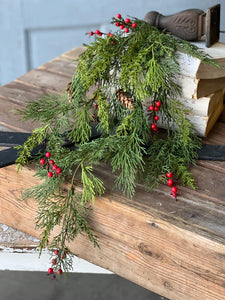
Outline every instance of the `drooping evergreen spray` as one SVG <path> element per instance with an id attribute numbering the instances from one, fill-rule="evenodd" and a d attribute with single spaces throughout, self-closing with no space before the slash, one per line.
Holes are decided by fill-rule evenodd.
<path id="1" fill-rule="evenodd" d="M 61 96 L 49 94 L 43 97 L 37 102 L 28 102 L 24 110 L 19 111 L 25 121 L 29 119 L 39 121 L 40 125 L 19 149 L 20 156 L 17 160 L 19 167 L 29 162 L 32 150 L 40 144 L 44 145 L 44 154 L 40 152 L 39 159 L 41 167 L 37 169 L 36 176 L 41 179 L 41 184 L 24 191 L 23 198 L 35 198 L 38 204 L 36 223 L 37 227 L 42 229 L 40 248 L 48 247 L 53 253 L 52 266 L 49 270 L 50 274 L 70 270 L 72 255 L 67 245 L 81 233 L 86 233 L 91 241 L 97 246 L 97 237 L 88 225 L 87 216 L 96 196 L 104 193 L 105 189 L 103 181 L 96 177 L 92 168 L 101 161 L 112 166 L 112 172 L 118 173 L 114 184 L 129 197 L 133 197 L 137 180 L 141 180 L 150 188 L 162 183 L 167 183 L 171 188 L 171 195 L 177 198 L 177 188 L 174 184 L 174 179 L 180 178 L 182 184 L 195 188 L 194 179 L 189 170 L 190 164 L 194 164 L 197 157 L 196 152 L 200 145 L 200 140 L 194 133 L 192 125 L 186 118 L 187 111 L 178 100 L 181 95 L 181 89 L 175 80 L 180 68 L 178 61 L 178 50 L 194 56 L 207 63 L 212 63 L 209 57 L 192 44 L 161 32 L 143 21 L 135 18 L 123 19 L 119 13 L 112 21 L 118 28 L 117 32 L 105 34 L 97 30 L 88 34 L 96 40 L 88 45 L 78 59 L 78 65 L 71 82 Z M 61 232 L 50 241 L 49 236 L 56 225 L 61 226 Z M 93 125 L 101 136 L 96 139 L 91 139 Z M 77 178 L 82 182 L 82 191 L 76 188 Z M 74 144 L 72 148 L 65 147 L 65 139 Z M 159 123 L 164 125 L 163 135 L 160 134 Z"/>

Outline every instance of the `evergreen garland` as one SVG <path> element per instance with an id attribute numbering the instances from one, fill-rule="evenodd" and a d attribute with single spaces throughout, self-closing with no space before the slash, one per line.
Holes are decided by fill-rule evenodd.
<path id="1" fill-rule="evenodd" d="M 98 246 L 97 238 L 87 223 L 87 216 L 95 197 L 104 193 L 104 183 L 93 172 L 93 167 L 102 161 L 111 165 L 112 171 L 119 173 L 114 183 L 131 199 L 135 193 L 135 181 L 140 180 L 151 188 L 167 180 L 165 174 L 172 171 L 175 178 L 181 178 L 181 183 L 195 188 L 194 178 L 189 171 L 190 164 L 194 164 L 197 157 L 196 151 L 200 146 L 200 140 L 194 133 L 192 126 L 185 116 L 187 111 L 177 99 L 181 96 L 181 88 L 176 82 L 176 75 L 180 69 L 178 61 L 178 49 L 207 63 L 213 63 L 208 56 L 192 44 L 162 32 L 143 21 L 135 18 L 125 20 L 118 14 L 116 18 L 112 18 L 112 23 L 121 28 L 125 27 L 125 34 L 121 29 L 113 33 L 104 34 L 98 30 L 88 33 L 95 36 L 95 41 L 86 46 L 86 50 L 79 56 L 77 69 L 65 92 L 61 96 L 48 94 L 36 102 L 28 102 L 24 110 L 19 111 L 24 120 L 32 119 L 40 122 L 40 127 L 36 129 L 24 144 L 18 147 L 19 155 L 17 162 L 19 167 L 29 163 L 34 148 L 42 143 L 46 156 L 43 160 L 43 151 L 38 154 L 42 168 L 38 168 L 36 176 L 42 180 L 39 185 L 24 191 L 23 198 L 35 198 L 38 204 L 36 224 L 42 231 L 40 251 L 46 246 L 53 251 L 52 268 L 48 269 L 50 274 L 70 270 L 72 254 L 67 244 L 72 241 L 81 233 L 87 234 L 94 245 Z M 158 132 L 157 123 L 159 118 L 166 128 L 162 137 Z M 55 226 L 61 226 L 60 232 L 50 242 L 49 237 Z M 93 124 L 102 136 L 91 140 Z M 72 148 L 65 147 L 66 139 L 75 144 Z M 156 100 L 160 109 L 160 117 L 155 114 Z M 83 187 L 82 191 L 77 188 L 77 178 L 81 181 Z"/>

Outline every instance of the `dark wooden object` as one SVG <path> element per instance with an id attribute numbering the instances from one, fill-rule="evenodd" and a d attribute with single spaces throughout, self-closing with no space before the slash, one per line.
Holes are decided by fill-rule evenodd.
<path id="1" fill-rule="evenodd" d="M 151 25 L 156 27 L 162 30 L 166 30 L 170 32 L 174 35 L 182 39 L 189 41 L 200 41 L 205 34 L 206 42 L 206 46 L 209 47 L 213 44 L 219 40 L 220 20 L 220 5 L 216 5 L 208 9 L 206 13 L 204 11 L 197 9 L 188 9 L 178 13 L 168 16 L 164 16 L 156 11 L 152 11 L 147 13 L 144 20 Z"/>
<path id="2" fill-rule="evenodd" d="M 111 189 L 115 178 L 107 166 L 101 165 L 96 170 L 97 175 L 102 178 L 106 184 L 107 190 L 105 195 L 96 199 L 89 221 L 99 239 L 100 249 L 94 247 L 86 236 L 80 236 L 70 246 L 76 255 L 103 267 L 144 287 L 160 294 L 170 299 L 203 300 L 225 300 L 225 162 L 199 161 L 197 166 L 193 167 L 192 171 L 197 180 L 198 189 L 194 191 L 184 187 L 179 187 L 178 201 L 174 200 L 170 195 L 168 187 L 163 185 L 151 192 L 147 192 L 142 185 L 137 185 L 137 192 L 134 199 L 130 200 L 123 196 L 119 191 Z M 83 49 L 77 48 L 46 64 L 37 70 L 31 71 L 14 82 L 0 88 L 0 127 L 6 130 L 29 131 L 37 125 L 30 123 L 21 123 L 16 116 L 12 114 L 11 109 L 23 106 L 26 100 L 35 99 L 44 92 L 51 91 L 58 93 L 65 89 L 71 78 L 75 65 L 72 61 Z M 26 167 L 20 173 L 16 173 L 16 165 L 0 168 L 0 222 L 13 227 L 38 238 L 41 234 L 35 227 L 36 203 L 31 199 L 25 202 L 17 201 L 22 190 L 38 183 L 37 178 L 33 177 L 35 170 L 33 166 Z M 225 123 L 219 121 L 204 142 L 211 144 L 225 144 Z M 78 182 L 78 189 L 82 188 Z M 29 241 L 23 244 L 29 245 Z"/>

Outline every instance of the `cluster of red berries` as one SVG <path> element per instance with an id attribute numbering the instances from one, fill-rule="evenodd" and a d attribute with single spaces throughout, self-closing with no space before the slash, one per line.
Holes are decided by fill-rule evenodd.
<path id="1" fill-rule="evenodd" d="M 129 18 L 123 19 L 121 15 L 122 14 L 117 14 L 117 20 L 115 21 L 115 25 L 121 29 L 122 31 L 124 28 L 124 32 L 127 33 L 130 31 L 130 28 L 136 28 L 137 26 L 138 25 L 134 22 L 131 22 L 131 20 Z"/>
<path id="2" fill-rule="evenodd" d="M 49 158 L 51 157 L 51 153 L 50 152 L 46 152 L 45 154 L 45 158 L 41 158 L 40 160 L 40 164 L 46 167 L 47 169 L 47 175 L 49 178 L 53 177 L 54 173 L 52 172 L 55 172 L 55 174 L 59 175 L 62 171 L 60 167 L 58 167 L 52 159 L 50 161 Z M 53 171 L 50 171 L 50 167 L 51 169 Z"/>
<path id="3" fill-rule="evenodd" d="M 156 123 L 159 119 L 159 116 L 157 115 L 156 114 L 157 111 L 159 111 L 161 104 L 161 102 L 159 101 L 154 100 L 152 104 L 152 105 L 149 106 L 149 111 L 153 112 L 153 121 L 151 125 L 151 127 L 152 131 L 156 132 L 158 131 L 158 127 L 157 127 Z"/>
<path id="4" fill-rule="evenodd" d="M 113 37 L 113 34 L 109 32 L 107 34 L 100 31 L 101 30 L 96 29 L 95 32 L 91 31 L 89 32 L 89 36 L 98 35 L 98 36 L 107 35 L 109 37 Z"/>
<path id="5" fill-rule="evenodd" d="M 54 276 L 54 271 L 55 267 L 60 260 L 60 259 L 64 259 L 66 258 L 66 254 L 65 252 L 61 252 L 58 250 L 54 250 L 53 253 L 54 253 L 56 257 L 51 260 L 52 265 L 53 266 L 48 269 L 48 274 L 53 274 Z M 61 275 L 63 272 L 61 268 L 59 268 L 56 270 L 56 274 Z"/>
<path id="6" fill-rule="evenodd" d="M 174 182 L 172 178 L 173 177 L 173 173 L 169 172 L 171 173 L 167 173 L 166 176 L 168 179 L 167 184 L 170 188 L 171 186 L 171 195 L 176 198 L 177 196 L 177 192 L 178 190 L 176 186 L 174 186 Z"/>
<path id="7" fill-rule="evenodd" d="M 118 13 L 116 17 L 112 23 L 113 23 L 122 30 L 124 30 L 125 33 L 129 33 L 130 29 L 133 29 L 137 27 L 137 25 L 134 21 L 133 23 L 129 18 L 123 19 L 125 18 L 122 18 L 121 14 Z M 107 36 L 112 38 L 113 36 L 114 35 L 110 32 L 106 33 L 102 32 L 98 29 L 94 30 L 96 31 L 91 31 L 87 34 L 89 34 L 89 36 L 98 35 L 98 36 L 107 35 Z M 113 44 L 114 42 L 115 41 L 110 42 Z"/>

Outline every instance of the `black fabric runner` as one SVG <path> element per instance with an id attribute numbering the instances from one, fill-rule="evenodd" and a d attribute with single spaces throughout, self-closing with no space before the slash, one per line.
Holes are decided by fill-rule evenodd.
<path id="1" fill-rule="evenodd" d="M 13 164 L 14 164 L 18 156 L 18 151 L 14 147 L 17 145 L 22 145 L 31 134 L 32 133 L 12 132 L 6 132 L 0 131 L 0 147 L 11 147 L 8 149 L 0 151 L 0 168 Z M 225 145 L 213 145 L 203 144 L 201 149 L 198 150 L 198 160 L 202 160 L 225 161 Z M 90 140 L 96 139 L 101 136 L 97 131 L 95 126 L 92 126 L 92 135 Z M 64 146 L 72 149 L 74 146 L 70 141 L 65 139 Z M 38 153 L 41 149 L 41 147 L 37 147 L 32 153 L 34 155 Z"/>

